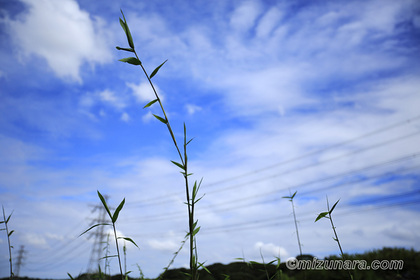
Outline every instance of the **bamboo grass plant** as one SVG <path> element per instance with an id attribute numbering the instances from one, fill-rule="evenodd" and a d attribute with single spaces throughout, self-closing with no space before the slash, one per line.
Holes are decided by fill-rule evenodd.
<path id="1" fill-rule="evenodd" d="M 101 201 L 103 206 L 108 214 L 109 218 L 111 219 L 111 223 L 99 223 L 92 226 L 85 231 L 78 236 L 80 236 L 86 233 L 94 228 L 98 226 L 101 226 L 112 225 L 116 246 L 116 251 L 117 255 L 111 256 L 106 256 L 107 258 L 112 257 L 117 257 L 119 263 L 120 273 L 122 280 L 124 280 L 124 276 L 127 280 L 127 275 L 123 274 L 123 270 L 122 266 L 120 253 L 119 249 L 118 240 L 121 239 L 128 241 L 135 245 L 138 248 L 137 244 L 130 238 L 126 237 L 121 237 L 117 236 L 116 227 L 116 223 L 118 219 L 119 214 L 123 207 L 125 203 L 125 198 L 124 198 L 116 209 L 114 213 L 111 213 L 110 209 L 107 204 L 106 201 L 102 195 L 98 190 L 97 193 Z"/>
<path id="2" fill-rule="evenodd" d="M 334 241 L 336 241 L 339 247 L 341 256 L 344 262 L 346 261 L 345 255 L 344 254 L 336 231 L 336 227 L 334 225 L 332 217 L 332 213 L 336 206 L 340 200 L 340 199 L 335 202 L 335 203 L 330 210 L 329 204 L 328 197 L 326 197 L 327 203 L 327 210 L 329 210 L 325 212 L 321 212 L 317 217 L 315 221 L 316 222 L 321 219 L 324 218 L 326 218 L 330 220 L 331 226 L 333 230 L 334 234 L 335 237 L 333 237 Z M 353 280 L 353 276 L 349 269 L 348 271 L 347 269 L 350 279 Z"/>
<path id="3" fill-rule="evenodd" d="M 167 60 L 154 69 L 150 75 L 148 73 L 140 60 L 135 48 L 130 30 L 122 10 L 121 9 L 122 16 L 119 20 L 122 28 L 127 38 L 129 47 L 125 48 L 117 46 L 117 49 L 131 53 L 135 56 L 121 59 L 119 61 L 138 66 L 140 66 L 150 85 L 155 95 L 155 99 L 146 104 L 143 108 L 147 108 L 158 102 L 161 109 L 162 114 L 161 116 L 153 114 L 156 119 L 165 124 L 167 128 L 176 150 L 179 156 L 179 162 L 175 161 L 170 161 L 175 165 L 180 168 L 185 181 L 186 203 L 188 210 L 188 232 L 185 237 L 189 239 L 190 271 L 189 275 L 190 279 L 194 280 L 198 279 L 198 268 L 202 267 L 206 269 L 203 264 L 198 262 L 198 254 L 196 242 L 196 236 L 200 229 L 198 225 L 198 220 L 195 220 L 195 204 L 203 197 L 198 197 L 198 192 L 200 188 L 202 180 L 199 182 L 195 181 L 193 185 L 192 190 L 189 181 L 189 176 L 193 174 L 188 172 L 188 167 L 187 146 L 193 140 L 191 139 L 187 141 L 187 135 L 186 126 L 184 122 L 184 134 L 183 149 L 181 150 L 175 137 L 170 123 L 161 100 L 152 81 L 152 79 L 158 72 L 161 67 L 165 64 Z"/>
<path id="4" fill-rule="evenodd" d="M 5 206 L 2 206 L 3 220 L 4 221 L 0 221 L 0 224 L 5 224 L 5 228 L 0 229 L 1 230 L 5 230 L 6 232 L 8 243 L 9 256 L 9 260 L 10 274 L 9 279 L 13 279 L 14 275 L 13 270 L 12 255 L 12 251 L 10 250 L 14 247 L 11 244 L 10 240 L 10 236 L 13 234 L 14 230 L 11 230 L 9 233 L 9 229 L 8 224 L 13 213 L 13 212 L 6 218 L 4 207 Z"/>
<path id="5" fill-rule="evenodd" d="M 294 191 L 296 192 L 292 195 L 290 194 L 290 196 L 283 196 L 282 198 L 290 199 L 288 200 L 292 203 L 292 208 L 294 220 L 296 232 L 298 245 L 299 247 L 300 254 L 302 257 L 302 252 L 300 239 L 299 234 L 297 222 L 295 211 L 294 203 L 293 200 L 295 196 L 297 193 L 297 191 Z M 288 191 L 290 192 L 290 190 Z"/>

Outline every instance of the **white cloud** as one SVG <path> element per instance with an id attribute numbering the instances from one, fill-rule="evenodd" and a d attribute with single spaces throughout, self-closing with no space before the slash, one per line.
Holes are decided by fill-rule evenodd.
<path id="1" fill-rule="evenodd" d="M 197 112 L 202 110 L 202 107 L 192 104 L 186 104 L 185 107 L 189 115 L 192 115 Z"/>
<path id="2" fill-rule="evenodd" d="M 26 233 L 22 235 L 22 238 L 25 243 L 32 245 L 36 247 L 43 248 L 48 248 L 48 246 L 45 238 L 37 234 L 30 233 Z"/>
<path id="3" fill-rule="evenodd" d="M 231 17 L 230 22 L 230 23 L 234 30 L 241 32 L 245 32 L 249 30 L 250 28 L 254 26 L 256 19 L 260 13 L 260 6 L 257 2 L 253 1 L 248 1 L 243 3 L 241 3 L 243 4 L 236 8 Z"/>
<path id="4" fill-rule="evenodd" d="M 150 111 L 149 111 L 144 115 L 142 117 L 142 121 L 145 123 L 151 122 L 150 121 L 155 119 L 155 117 L 154 117 L 152 112 Z"/>
<path id="5" fill-rule="evenodd" d="M 131 119 L 130 116 L 127 114 L 129 113 L 123 112 L 120 119 L 125 122 L 131 121 L 129 120 Z"/>
<path id="6" fill-rule="evenodd" d="M 276 257 L 280 257 L 281 260 L 283 260 L 289 256 L 288 252 L 282 247 L 276 245 L 272 243 L 264 243 L 259 241 L 254 244 L 254 248 L 264 256 L 266 256 L 270 258 Z"/>
<path id="7" fill-rule="evenodd" d="M 141 82 L 141 83 L 137 85 L 133 83 L 127 83 L 127 86 L 132 89 L 132 92 L 137 101 L 142 103 L 146 102 L 146 104 L 151 101 L 157 98 L 155 96 L 153 90 L 148 82 Z M 154 86 L 159 95 L 160 100 L 164 100 L 162 91 L 159 88 L 159 87 L 154 84 Z"/>
<path id="8" fill-rule="evenodd" d="M 258 37 L 268 37 L 277 25 L 278 21 L 282 19 L 282 14 L 280 10 L 276 7 L 272 7 L 266 14 L 264 14 L 259 22 L 256 30 L 257 36 Z"/>
<path id="9" fill-rule="evenodd" d="M 163 251 L 175 252 L 180 246 L 180 244 L 175 242 L 174 240 L 168 240 L 170 239 L 162 240 L 153 239 L 148 241 L 148 245 L 154 249 L 158 250 Z"/>
<path id="10" fill-rule="evenodd" d="M 10 20 L 8 23 L 11 33 L 22 51 L 24 57 L 34 54 L 44 58 L 48 64 L 58 77 L 63 78 L 70 78 L 81 83 L 80 68 L 83 63 L 87 62 L 91 64 L 108 62 L 111 58 L 111 54 L 106 42 L 109 36 L 104 27 L 104 21 L 98 17 L 93 18 L 85 11 L 81 10 L 77 2 L 72 0 L 55 1 L 53 0 L 25 0 L 23 1 L 28 7 L 28 11 L 24 14 L 19 16 L 17 20 Z"/>
<path id="11" fill-rule="evenodd" d="M 105 102 L 113 107 L 118 108 L 116 109 L 121 109 L 125 107 L 126 107 L 126 105 L 122 98 L 116 95 L 115 92 L 114 92 L 107 89 L 105 90 L 98 93 L 98 94 L 101 101 Z"/>

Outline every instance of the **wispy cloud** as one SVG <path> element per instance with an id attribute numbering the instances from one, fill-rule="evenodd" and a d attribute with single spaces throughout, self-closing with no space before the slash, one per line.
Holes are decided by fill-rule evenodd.
<path id="1" fill-rule="evenodd" d="M 141 61 L 149 72 L 165 60 L 169 60 L 154 79 L 177 138 L 182 141 L 182 123 L 186 122 L 189 137 L 195 137 L 189 146 L 189 164 L 193 180 L 204 178 L 201 191 L 206 194 L 197 207 L 197 216 L 202 227 L 199 233 L 199 254 L 207 263 L 230 262 L 239 257 L 261 261 L 260 251 L 267 260 L 279 254 L 282 259 L 298 254 L 290 203 L 281 197 L 297 190 L 295 205 L 304 251 L 320 257 L 338 252 L 331 238 L 331 229 L 323 223 L 314 223 L 315 216 L 326 208 L 325 195 L 332 201 L 341 199 L 336 211 L 337 227 L 348 251 L 362 251 L 385 246 L 418 247 L 418 196 L 415 192 L 419 179 L 419 69 L 417 33 L 420 27 L 417 2 L 384 0 L 325 2 L 292 1 L 273 4 L 255 0 L 232 3 L 217 0 L 211 5 L 194 3 L 126 2 L 124 9 Z M 110 205 L 115 206 L 125 197 L 126 203 L 119 219 L 120 233 L 134 238 L 142 251 L 129 247 L 127 259 L 138 261 L 149 278 L 158 275 L 184 240 L 186 211 L 182 176 L 170 161 L 178 159 L 165 126 L 153 117 L 160 113 L 158 104 L 143 110 L 143 106 L 156 97 L 139 69 L 117 60 L 127 54 L 113 48 L 127 43 L 118 22 L 120 10 L 114 2 L 40 1 L 20 1 L 25 11 L 9 4 L 2 8 L 0 38 L 6 38 L 0 47 L 1 68 L 0 111 L 0 196 L 7 209 L 15 209 L 16 243 L 27 244 L 36 264 L 29 267 L 35 276 L 60 278 L 64 268 L 77 273 L 86 267 L 93 240 L 75 238 L 89 226 L 92 206 L 97 204 L 96 189 L 110 196 Z M 174 263 L 175 267 L 188 265 L 188 255 L 181 252 Z M 37 262 L 39 253 L 46 257 L 43 265 Z M 45 275 L 48 264 L 56 270 Z"/>

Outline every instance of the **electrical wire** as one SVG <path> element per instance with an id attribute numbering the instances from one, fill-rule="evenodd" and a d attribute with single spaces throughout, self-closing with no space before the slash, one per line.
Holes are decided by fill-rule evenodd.
<path id="1" fill-rule="evenodd" d="M 368 137 L 402 126 L 415 122 L 420 120 L 420 115 L 401 121 L 395 123 L 378 129 L 359 136 L 330 146 L 283 161 L 258 169 L 235 176 L 205 184 L 206 187 L 222 184 L 252 175 L 297 161 L 309 157 L 325 152 Z M 127 202 L 126 206 L 130 207 L 134 205 L 143 207 L 151 204 L 155 205 L 169 202 L 170 200 L 158 196 L 142 200 Z M 361 150 L 344 155 L 344 157 L 365 151 L 371 148 L 374 148 L 392 143 L 419 134 L 420 132 L 416 132 L 416 133 L 397 138 L 390 141 L 385 141 L 377 146 L 361 149 Z M 334 158 L 324 162 L 324 163 L 341 158 L 342 156 Z M 298 168 L 295 170 L 288 170 L 285 174 L 295 172 Z M 172 193 L 165 196 L 175 196 L 179 193 Z M 218 191 L 223 191 L 227 188 L 216 190 L 212 190 L 213 192 Z M 260 181 L 258 180 L 249 181 L 251 184 Z M 308 166 L 303 167 L 308 168 L 313 165 Z M 276 176 L 284 175 L 283 173 Z M 318 164 L 312 164 L 315 166 Z M 157 201 L 159 202 L 152 202 Z"/>

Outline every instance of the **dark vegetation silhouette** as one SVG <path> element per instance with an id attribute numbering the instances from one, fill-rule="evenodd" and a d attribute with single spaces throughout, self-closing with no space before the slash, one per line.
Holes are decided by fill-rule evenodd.
<path id="1" fill-rule="evenodd" d="M 305 279 L 304 271 L 306 271 L 306 279 L 315 280 L 339 280 L 348 278 L 348 274 L 346 270 L 289 270 L 283 261 L 278 268 L 275 264 L 252 263 L 242 262 L 243 261 L 226 264 L 216 263 L 205 267 L 212 273 L 210 274 L 202 269 L 198 270 L 198 275 L 200 280 L 262 280 L 272 279 L 293 280 L 301 280 Z M 361 254 L 345 254 L 346 260 L 366 260 L 369 266 L 375 260 L 403 260 L 405 266 L 400 270 L 353 270 L 355 280 L 377 280 L 375 279 L 390 280 L 398 279 L 403 280 L 416 280 L 420 279 L 420 252 L 413 249 L 397 248 L 391 248 L 385 247 L 381 249 L 369 251 Z M 167 280 L 175 280 L 188 279 L 189 269 L 186 268 L 168 269 L 160 279 Z M 111 276 L 104 274 L 83 274 L 73 278 L 77 280 L 121 280 L 121 274 Z M 126 280 L 155 280 L 152 278 L 136 278 L 133 273 Z M 331 255 L 323 259 L 325 260 L 342 260 L 341 256 Z M 300 259 L 313 259 L 312 255 L 307 254 L 298 257 Z M 20 277 L 16 277 L 13 279 L 32 280 L 36 280 L 34 278 Z M 273 278 L 279 270 L 282 272 L 280 278 Z M 6 280 L 10 278 L 3 278 L 2 280 Z"/>

